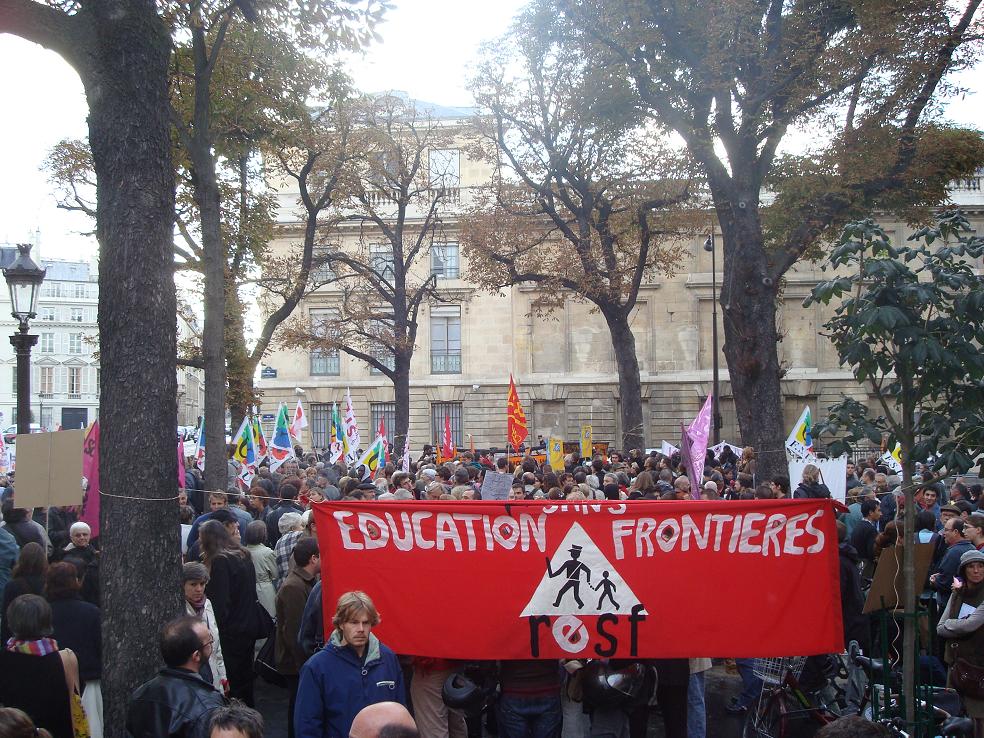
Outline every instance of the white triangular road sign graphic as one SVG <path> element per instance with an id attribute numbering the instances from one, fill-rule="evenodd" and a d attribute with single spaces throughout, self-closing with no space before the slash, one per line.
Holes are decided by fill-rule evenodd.
<path id="1" fill-rule="evenodd" d="M 537 615 L 592 615 L 630 613 L 633 607 L 641 603 L 615 568 L 578 523 L 574 522 L 550 560 L 549 567 L 521 614 L 522 617 Z M 579 607 L 575 593 L 584 605 Z M 648 614 L 645 609 L 641 614 Z"/>

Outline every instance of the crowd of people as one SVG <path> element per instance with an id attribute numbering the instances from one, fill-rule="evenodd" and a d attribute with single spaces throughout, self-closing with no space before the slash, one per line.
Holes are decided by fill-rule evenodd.
<path id="1" fill-rule="evenodd" d="M 241 471 L 230 455 L 227 490 L 205 491 L 199 471 L 189 462 L 179 503 L 182 573 L 185 611 L 164 626 L 158 643 L 164 668 L 131 695 L 126 728 L 132 736 L 262 736 L 264 722 L 253 709 L 256 674 L 264 674 L 288 691 L 287 734 L 301 738 L 374 735 L 466 738 L 491 730 L 503 738 L 612 735 L 642 738 L 656 704 L 668 737 L 705 738 L 705 673 L 713 666 L 710 657 L 599 662 L 533 660 L 478 664 L 394 653 L 371 632 L 381 617 L 368 594 L 356 591 L 342 595 L 326 634 L 322 620 L 321 565 L 312 506 L 323 500 L 480 500 L 486 471 L 512 474 L 509 500 L 690 500 L 692 484 L 678 457 L 637 451 L 564 459 L 564 469 L 554 469 L 528 454 L 517 459 L 463 452 L 454 462 L 439 463 L 429 446 L 407 472 L 387 463 L 374 475 L 301 449 L 274 472 L 262 465 L 247 491 L 237 485 Z M 0 585 L 3 589 L 0 702 L 58 738 L 102 734 L 98 543 L 73 508 L 22 510 L 5 494 L 0 541 Z M 926 656 L 984 664 L 984 552 L 984 513 L 976 512 L 981 489 L 958 481 L 946 489 L 926 468 L 916 490 L 917 526 L 911 540 L 930 545 L 934 554 L 925 592 L 941 610 L 939 647 L 926 646 Z M 871 649 L 873 626 L 862 613 L 864 597 L 882 551 L 905 542 L 899 480 L 875 458 L 848 466 L 848 504 L 838 517 L 845 640 Z M 719 458 L 708 452 L 698 494 L 703 501 L 830 497 L 816 465 L 807 465 L 793 490 L 787 478 L 759 479 L 751 447 L 737 455 L 727 446 Z M 741 676 L 741 688 L 728 705 L 729 712 L 745 714 L 762 690 L 751 659 L 726 664 Z M 964 699 L 970 716 L 984 718 L 984 694 Z"/>

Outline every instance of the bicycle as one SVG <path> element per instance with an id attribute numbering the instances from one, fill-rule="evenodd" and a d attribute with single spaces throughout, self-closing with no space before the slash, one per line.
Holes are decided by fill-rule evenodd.
<path id="1" fill-rule="evenodd" d="M 757 658 L 752 672 L 763 681 L 763 689 L 754 710 L 748 711 L 743 728 L 743 738 L 788 738 L 792 722 L 810 720 L 821 726 L 841 717 L 843 692 L 829 675 L 825 687 L 832 687 L 833 698 L 824 694 L 823 688 L 807 692 L 801 687 L 800 678 L 807 661 L 806 657 Z M 838 673 L 844 665 L 838 660 Z"/>

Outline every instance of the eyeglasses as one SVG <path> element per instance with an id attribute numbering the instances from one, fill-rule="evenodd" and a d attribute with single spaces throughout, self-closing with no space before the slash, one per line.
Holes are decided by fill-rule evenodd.
<path id="1" fill-rule="evenodd" d="M 203 650 L 207 647 L 212 645 L 214 642 L 214 638 L 213 638 L 201 644 L 198 650 Z"/>

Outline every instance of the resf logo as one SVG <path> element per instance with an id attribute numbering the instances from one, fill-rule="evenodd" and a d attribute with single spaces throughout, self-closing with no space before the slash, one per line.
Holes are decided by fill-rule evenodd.
<path id="1" fill-rule="evenodd" d="M 637 626 L 648 614 L 645 608 L 615 568 L 578 523 L 573 523 L 552 557 L 545 559 L 546 571 L 520 616 L 529 619 L 532 657 L 539 656 L 541 633 L 548 633 L 563 651 L 570 654 L 582 653 L 593 645 L 594 653 L 602 657 L 614 656 L 618 648 L 621 614 L 628 614 L 630 655 L 636 655 L 638 639 Z M 588 623 L 594 626 L 597 638 L 592 637 Z M 585 616 L 593 616 L 586 623 Z"/>

